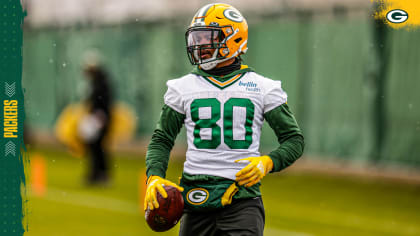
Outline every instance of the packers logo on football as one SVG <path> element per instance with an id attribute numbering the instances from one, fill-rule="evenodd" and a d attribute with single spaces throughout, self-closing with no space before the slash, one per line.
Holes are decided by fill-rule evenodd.
<path id="1" fill-rule="evenodd" d="M 237 10 L 231 8 L 224 10 L 224 12 L 223 13 L 226 18 L 232 21 L 237 22 L 238 22 L 238 23 L 243 21 L 243 17 L 242 16 Z"/>
<path id="2" fill-rule="evenodd" d="M 200 205 L 206 202 L 209 196 L 209 192 L 206 189 L 202 188 L 197 188 L 190 190 L 187 194 L 187 200 L 190 204 L 195 205 Z"/>

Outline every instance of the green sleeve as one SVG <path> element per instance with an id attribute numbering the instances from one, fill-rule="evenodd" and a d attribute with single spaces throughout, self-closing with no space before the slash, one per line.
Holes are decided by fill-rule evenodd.
<path id="1" fill-rule="evenodd" d="M 156 175 L 165 178 L 166 172 L 171 151 L 174 145 L 175 140 L 183 125 L 185 119 L 185 115 L 178 112 L 166 105 L 164 105 L 156 128 L 153 133 L 146 155 L 146 173 L 148 178 L 151 175 Z"/>
<path id="2" fill-rule="evenodd" d="M 264 117 L 277 136 L 280 146 L 268 154 L 273 161 L 273 168 L 272 172 L 276 172 L 286 168 L 292 164 L 303 154 L 304 146 L 304 141 L 302 133 L 294 117 L 287 104 L 283 104 L 264 114 Z"/>

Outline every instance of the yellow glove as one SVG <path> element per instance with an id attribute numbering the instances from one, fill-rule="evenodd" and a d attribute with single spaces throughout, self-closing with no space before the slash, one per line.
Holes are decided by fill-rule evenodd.
<path id="1" fill-rule="evenodd" d="M 163 198 L 167 198 L 167 194 L 164 188 L 163 187 L 164 185 L 168 186 L 172 186 L 176 188 L 181 192 L 185 189 L 168 180 L 162 178 L 158 176 L 153 176 L 153 175 L 148 178 L 147 183 L 147 187 L 144 202 L 144 210 L 146 210 L 148 206 L 151 210 L 159 208 L 159 204 L 157 200 L 157 191 L 161 194 Z"/>
<path id="2" fill-rule="evenodd" d="M 221 199 L 221 202 L 222 206 L 228 205 L 232 203 L 233 196 L 237 193 L 239 189 L 238 188 L 234 182 L 233 185 L 232 183 L 225 192 Z"/>
<path id="3" fill-rule="evenodd" d="M 236 181 L 237 181 L 239 185 L 245 185 L 245 187 L 250 187 L 259 182 L 268 172 L 272 170 L 273 166 L 273 162 L 271 158 L 268 156 L 262 156 L 258 157 L 250 157 L 237 160 L 234 162 L 241 163 L 247 162 L 250 163 L 236 174 Z"/>

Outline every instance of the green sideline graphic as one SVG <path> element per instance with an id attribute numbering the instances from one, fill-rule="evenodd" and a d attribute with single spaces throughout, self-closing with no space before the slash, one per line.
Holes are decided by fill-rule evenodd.
<path id="1" fill-rule="evenodd" d="M 24 16 L 22 7 L 19 0 L 2 0 L 0 6 L 0 68 L 0 75 L 1 117 L 1 124 L 2 138 L 0 144 L 0 236 L 19 235 L 23 235 L 26 226 L 22 223 L 25 211 L 21 193 L 25 193 L 25 183 L 24 166 L 23 123 L 25 118 L 24 109 L 23 91 L 21 86 L 22 76 L 22 25 Z"/>

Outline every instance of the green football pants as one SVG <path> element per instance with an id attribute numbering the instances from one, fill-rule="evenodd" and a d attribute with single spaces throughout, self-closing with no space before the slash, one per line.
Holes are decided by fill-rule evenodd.
<path id="1" fill-rule="evenodd" d="M 263 203 L 261 197 L 245 199 L 235 201 L 230 205 L 218 210 L 207 212 L 196 212 L 186 211 L 183 215 L 180 224 L 180 229 L 179 236 L 263 236 L 265 220 L 265 215 Z"/>

